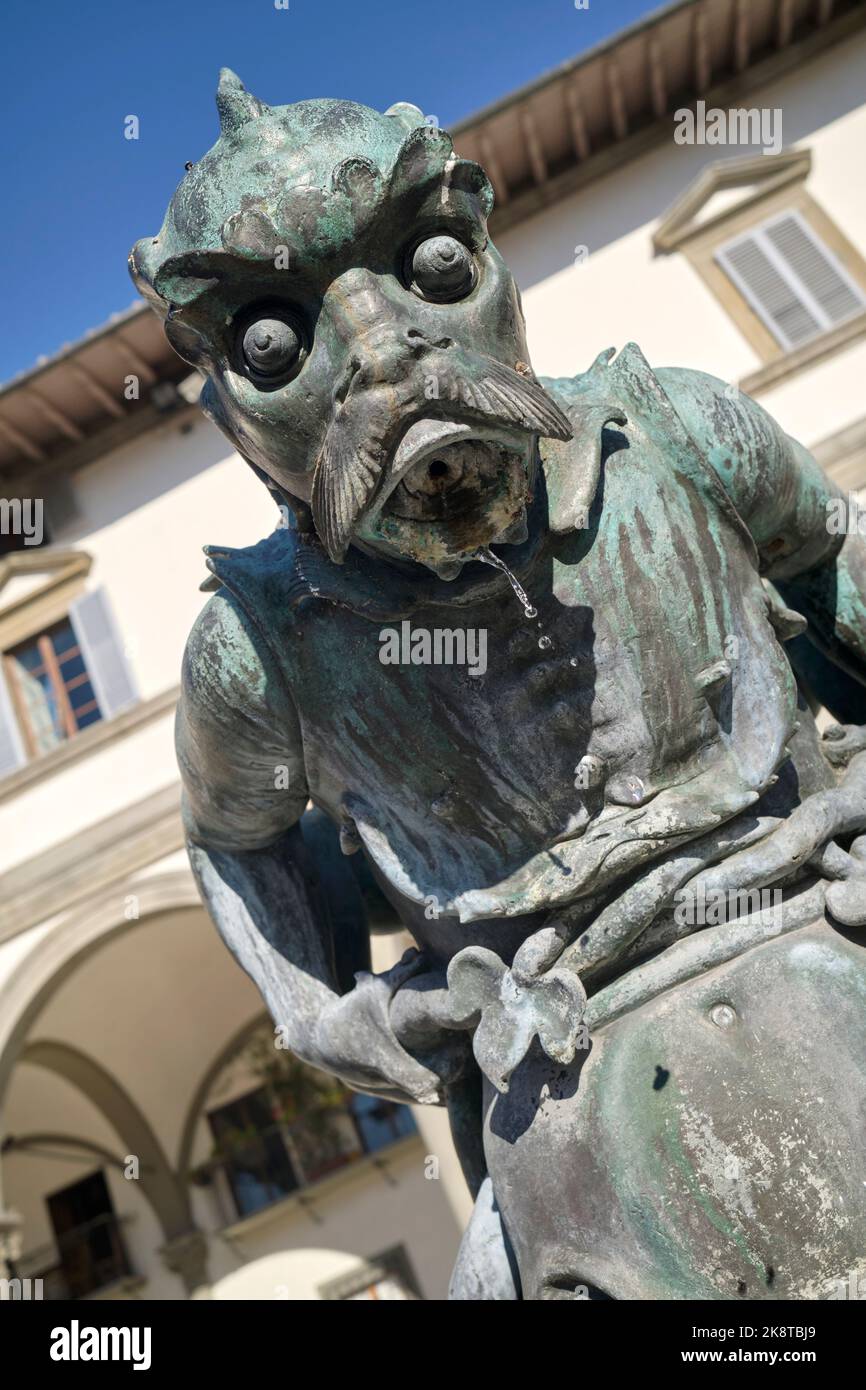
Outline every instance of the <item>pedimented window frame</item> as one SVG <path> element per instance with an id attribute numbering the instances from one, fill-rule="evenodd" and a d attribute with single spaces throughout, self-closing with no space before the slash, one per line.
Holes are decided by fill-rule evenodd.
<path id="1" fill-rule="evenodd" d="M 652 241 L 657 254 L 682 253 L 763 363 L 739 383 L 742 390 L 754 395 L 866 336 L 866 310 L 793 349 L 783 348 L 741 291 L 716 260 L 716 252 L 728 241 L 757 227 L 779 213 L 798 212 L 818 238 L 831 251 L 854 282 L 866 293 L 866 260 L 804 186 L 812 167 L 809 149 L 717 161 L 706 167 L 660 222 Z M 709 218 L 700 220 L 700 212 L 716 194 L 740 188 L 744 196 Z"/>
<path id="2" fill-rule="evenodd" d="M 84 593 L 87 578 L 92 566 L 92 557 L 84 551 L 71 549 L 51 549 L 39 547 L 32 550 L 13 551 L 0 559 L 0 652 L 5 651 L 30 638 L 67 616 L 72 602 Z M 29 576 L 43 573 L 44 581 L 10 602 L 4 603 L 4 590 L 9 581 L 18 576 Z"/>

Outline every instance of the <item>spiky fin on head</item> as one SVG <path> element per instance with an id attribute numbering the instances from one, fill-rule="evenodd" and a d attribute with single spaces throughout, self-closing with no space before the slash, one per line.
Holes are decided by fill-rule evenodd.
<path id="1" fill-rule="evenodd" d="M 247 91 L 234 71 L 222 69 L 216 94 L 221 138 L 187 172 L 173 196 L 158 236 L 138 240 L 130 257 L 130 271 L 138 289 L 162 316 L 188 305 L 215 280 L 227 274 L 246 273 L 258 263 L 272 262 L 279 247 L 291 270 L 308 261 L 325 260 L 358 243 L 384 203 L 391 202 L 405 226 L 423 200 L 437 198 L 440 183 L 446 200 L 475 201 L 483 219 L 490 213 L 493 192 L 480 168 L 455 157 L 449 136 L 426 119 L 419 107 L 399 102 L 383 114 L 351 101 L 324 99 L 271 107 Z"/>
<path id="2" fill-rule="evenodd" d="M 220 72 L 216 100 L 222 134 L 230 133 L 249 121 L 267 114 L 270 108 L 264 103 L 247 91 L 240 79 L 231 69 L 224 67 Z"/>

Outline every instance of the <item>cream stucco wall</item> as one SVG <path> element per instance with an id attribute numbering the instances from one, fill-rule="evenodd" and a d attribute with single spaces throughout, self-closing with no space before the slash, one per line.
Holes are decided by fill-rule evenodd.
<path id="1" fill-rule="evenodd" d="M 273 529 L 279 516 L 266 491 L 220 433 L 195 411 L 181 427 L 172 421 L 81 470 L 72 480 L 80 516 L 57 535 L 58 544 L 83 546 L 95 559 L 90 582 L 109 586 L 143 699 L 158 693 L 179 679 L 179 660 L 190 627 L 205 598 L 197 588 L 208 575 L 201 549 L 207 543 L 231 546 L 251 545 Z"/>
<path id="2" fill-rule="evenodd" d="M 709 162 L 757 152 L 749 147 L 678 145 L 672 140 L 505 233 L 497 244 L 521 286 L 533 365 L 538 374 L 563 377 L 586 369 L 601 349 L 636 340 L 653 366 L 687 365 L 735 383 L 761 365 L 757 355 L 682 254 L 655 255 L 651 239 L 659 221 Z M 866 181 L 860 175 L 866 143 L 866 107 L 863 103 L 863 73 L 866 68 L 866 35 L 837 48 L 748 97 L 748 105 L 782 110 L 784 146 L 809 148 L 813 165 L 806 187 L 856 247 L 866 252 Z M 858 345 L 798 375 L 760 398 L 787 430 L 809 445 L 862 417 L 866 345 Z M 588 256 L 576 262 L 575 247 L 588 247 Z"/>

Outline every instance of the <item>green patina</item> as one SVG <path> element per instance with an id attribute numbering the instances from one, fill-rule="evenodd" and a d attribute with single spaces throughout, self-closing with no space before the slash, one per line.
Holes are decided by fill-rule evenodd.
<path id="1" fill-rule="evenodd" d="M 539 380 L 531 369 L 518 289 L 488 234 L 492 186 L 414 106 L 382 112 L 337 99 L 268 107 L 225 71 L 218 91 L 221 137 L 180 183 L 158 234 L 135 243 L 130 268 L 177 351 L 203 375 L 202 407 L 280 504 L 287 524 L 247 550 L 210 549 L 214 594 L 189 639 L 177 731 L 191 859 L 216 924 L 305 1059 L 376 1095 L 448 1103 L 472 1186 L 489 1172 L 500 1211 L 482 1200 L 457 1281 L 513 1290 L 503 1219 L 530 1299 L 584 1280 L 615 1297 L 726 1297 L 759 1268 L 761 1296 L 806 1296 L 862 1239 L 864 1190 L 841 1161 L 826 1180 L 854 1214 L 844 1230 L 828 1219 L 815 1173 L 749 1224 L 708 1193 L 684 1125 L 688 1098 L 710 1134 L 748 1113 L 768 1150 L 790 1076 L 807 1098 L 816 1084 L 783 1044 L 789 1007 L 802 1049 L 810 1036 L 796 1011 L 820 993 L 823 1012 L 863 987 L 861 952 L 835 929 L 866 926 L 866 537 L 827 528 L 840 496 L 809 455 L 754 402 L 702 372 L 651 368 L 633 343 L 572 377 Z M 785 888 L 782 925 L 758 913 L 702 931 L 671 919 L 674 890 L 693 884 Z M 378 978 L 365 973 L 370 935 L 351 872 L 336 873 L 326 841 L 329 822 L 343 852 L 363 858 L 381 918 L 409 930 L 421 951 Z M 381 629 L 398 624 L 485 633 L 485 667 L 381 661 Z M 850 1009 L 836 1043 L 844 1062 L 821 1082 L 833 1099 L 835 1147 L 856 1169 L 863 1135 L 847 1102 L 861 1026 Z M 736 1045 L 708 1030 L 703 986 L 725 979 L 738 989 Z M 654 1098 L 644 1095 L 646 1057 L 660 1055 L 678 1076 Z M 803 692 L 845 724 L 821 740 Z M 586 1059 L 574 1044 L 584 1007 L 599 1045 Z M 707 1223 L 723 1240 L 719 1270 L 706 1273 Z M 481 1074 L 494 1081 L 482 1151 Z M 845 960 L 834 978 L 804 942 Z"/>

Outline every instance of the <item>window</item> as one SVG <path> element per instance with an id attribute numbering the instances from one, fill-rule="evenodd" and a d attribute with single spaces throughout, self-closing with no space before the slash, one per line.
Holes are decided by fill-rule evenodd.
<path id="1" fill-rule="evenodd" d="M 59 743 L 103 717 L 72 624 L 67 620 L 55 624 L 45 632 L 21 644 L 4 655 L 4 665 L 7 682 L 29 755 L 33 757 L 48 752 Z"/>
<path id="2" fill-rule="evenodd" d="M 661 218 L 651 240 L 657 255 L 680 253 L 755 354 L 757 362 L 738 382 L 739 390 L 755 396 L 866 338 L 866 258 L 807 187 L 813 161 L 809 150 L 802 148 L 717 160 L 705 165 Z"/>
<path id="3" fill-rule="evenodd" d="M 14 770 L 28 760 L 44 755 L 96 722 L 109 718 L 136 701 L 137 692 L 105 592 L 99 588 L 71 602 L 68 615 L 7 648 L 0 658 L 0 777 Z"/>
<path id="4" fill-rule="evenodd" d="M 414 1132 L 414 1122 L 407 1106 L 396 1104 L 362 1093 L 354 1093 L 349 1100 L 349 1106 L 367 1152 L 373 1152 Z"/>
<path id="5" fill-rule="evenodd" d="M 790 210 L 718 247 L 715 258 L 784 350 L 792 350 L 860 313 L 866 306 L 866 296 L 799 211 Z"/>
<path id="6" fill-rule="evenodd" d="M 45 1299 L 64 1300 L 86 1297 L 129 1275 L 131 1271 L 121 1231 L 120 1221 L 114 1210 L 104 1173 L 99 1171 L 47 1197 L 46 1202 L 54 1239 L 50 1254 L 48 1247 L 16 1263 L 16 1270 L 21 1276 L 42 1279 Z"/>
<path id="7" fill-rule="evenodd" d="M 222 1107 L 207 1117 L 215 1140 L 215 1151 L 225 1155 L 224 1171 L 239 1215 L 248 1215 L 290 1194 L 301 1184 L 278 1126 L 274 1125 L 266 1094 L 263 1088 Z"/>
<path id="8" fill-rule="evenodd" d="M 406 1106 L 350 1092 L 337 1081 L 314 1072 L 292 1057 L 281 1064 L 286 1078 L 275 1086 L 274 1081 L 210 1112 L 207 1117 L 214 1140 L 213 1158 L 198 1171 L 198 1180 L 214 1181 L 230 1194 L 236 1215 L 243 1218 L 351 1163 L 415 1132 L 414 1119 Z"/>

